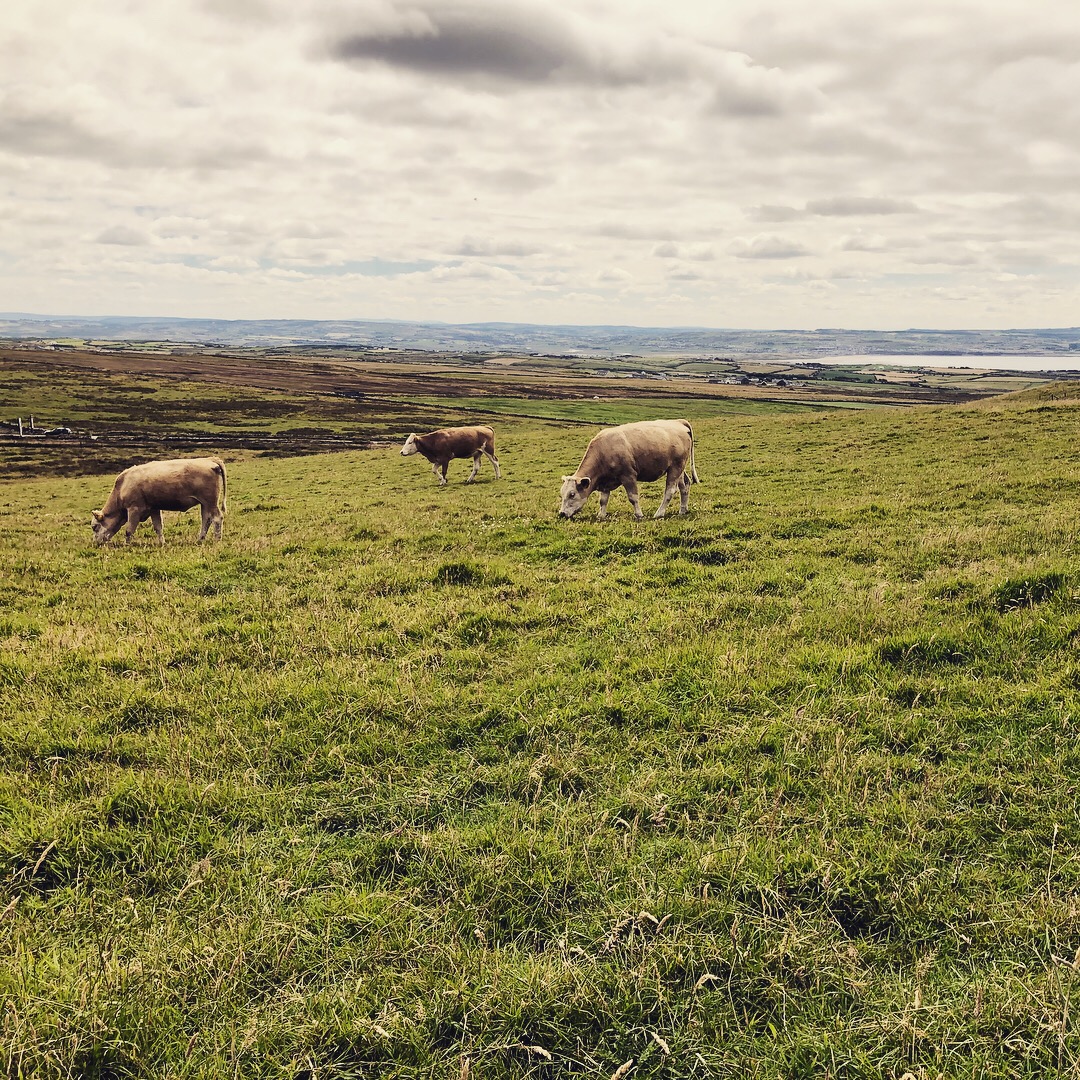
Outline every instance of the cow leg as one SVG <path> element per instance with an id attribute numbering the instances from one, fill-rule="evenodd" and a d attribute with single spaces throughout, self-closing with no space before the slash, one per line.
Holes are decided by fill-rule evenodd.
<path id="1" fill-rule="evenodd" d="M 150 519 L 157 535 L 159 546 L 164 548 L 164 543 L 163 526 L 161 514 L 160 510 L 152 510 L 150 513 Z"/>
<path id="2" fill-rule="evenodd" d="M 205 538 L 211 525 L 212 517 L 212 510 L 208 505 L 200 504 L 201 520 L 201 528 L 197 538 L 197 542 L 202 542 Z"/>
<path id="3" fill-rule="evenodd" d="M 139 524 L 147 517 L 149 512 L 133 507 L 128 509 L 127 518 L 127 522 L 125 530 L 126 542 L 130 543 L 134 537 L 135 532 Z"/>
<path id="4" fill-rule="evenodd" d="M 476 451 L 473 456 L 473 467 L 471 472 L 465 482 L 468 483 L 472 482 L 472 481 L 479 471 L 482 458 L 481 451 Z"/>
<path id="5" fill-rule="evenodd" d="M 496 477 L 496 479 L 500 479 L 501 475 L 499 463 L 497 457 L 492 453 L 485 450 L 484 452 L 490 460 L 493 466 Z"/>
<path id="6" fill-rule="evenodd" d="M 643 514 L 641 510 L 636 481 L 627 481 L 624 485 L 625 490 L 633 509 L 635 518 L 640 521 L 643 517 Z"/>
<path id="7" fill-rule="evenodd" d="M 449 461 L 442 463 L 441 470 L 440 485 L 447 485 L 447 473 Z"/>
<path id="8" fill-rule="evenodd" d="M 213 508 L 212 522 L 216 538 L 219 542 L 222 534 L 223 518 L 224 514 L 220 507 L 215 505 Z"/>
<path id="9" fill-rule="evenodd" d="M 599 493 L 599 504 L 598 519 L 603 521 L 607 516 L 607 504 L 610 496 L 610 492 L 601 490 Z"/>
<path id="10" fill-rule="evenodd" d="M 681 501 L 680 510 L 680 514 L 686 514 L 688 510 L 689 493 L 691 482 L 690 477 L 685 471 L 679 482 L 680 499 Z"/>
<path id="11" fill-rule="evenodd" d="M 680 479 L 681 474 L 677 475 L 670 470 L 666 478 L 664 494 L 660 505 L 653 517 L 657 519 L 661 518 L 665 515 L 667 507 L 670 501 L 679 487 Z"/>

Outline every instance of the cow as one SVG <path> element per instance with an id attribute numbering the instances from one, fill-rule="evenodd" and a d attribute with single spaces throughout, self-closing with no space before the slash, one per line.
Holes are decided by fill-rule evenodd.
<path id="1" fill-rule="evenodd" d="M 442 486 L 447 483 L 446 477 L 449 462 L 455 458 L 473 458 L 473 468 L 465 483 L 471 482 L 478 473 L 483 454 L 491 460 L 497 479 L 501 478 L 499 462 L 495 454 L 494 430 L 489 426 L 479 425 L 441 429 L 424 435 L 410 434 L 402 447 L 401 456 L 409 456 L 419 453 L 432 463 L 432 470 Z"/>
<path id="2" fill-rule="evenodd" d="M 120 473 L 103 508 L 92 512 L 92 527 L 95 544 L 104 545 L 126 524 L 126 539 L 130 543 L 139 524 L 149 517 L 157 534 L 159 545 L 164 546 L 161 511 L 186 511 L 198 504 L 201 508 L 201 530 L 197 539 L 202 542 L 212 524 L 217 538 L 221 538 L 222 522 L 226 507 L 226 478 L 224 462 L 217 458 L 189 458 L 150 462 L 133 466 Z"/>
<path id="3" fill-rule="evenodd" d="M 618 486 L 624 487 L 637 519 L 642 519 L 637 487 L 639 481 L 650 482 L 666 476 L 665 491 L 655 518 L 662 518 L 676 490 L 681 494 L 681 514 L 687 513 L 690 483 L 700 483 L 694 461 L 694 439 L 690 423 L 683 419 L 634 422 L 602 430 L 591 440 L 575 474 L 563 477 L 560 514 L 569 519 L 583 507 L 594 490 L 599 491 L 599 519 L 606 519 L 609 494 Z"/>

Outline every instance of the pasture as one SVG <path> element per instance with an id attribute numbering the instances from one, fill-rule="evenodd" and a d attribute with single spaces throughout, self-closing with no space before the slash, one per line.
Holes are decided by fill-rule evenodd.
<path id="1" fill-rule="evenodd" d="M 164 551 L 146 524 L 132 547 L 91 548 L 88 513 L 106 498 L 112 476 L 10 480 L 0 491 L 0 1055 L 11 1077 L 733 1077 L 1048 1077 L 1080 1072 L 1080 819 L 1080 576 L 1078 557 L 1080 408 L 1039 399 L 908 410 L 694 413 L 698 473 L 687 516 L 652 522 L 660 485 L 643 488 L 644 523 L 634 523 L 623 492 L 612 494 L 609 521 L 595 522 L 596 499 L 571 523 L 555 519 L 560 475 L 576 468 L 591 428 L 495 417 L 503 480 L 455 461 L 445 488 L 394 448 L 292 458 L 234 457 L 223 542 L 196 548 L 197 514 L 166 516 Z"/>

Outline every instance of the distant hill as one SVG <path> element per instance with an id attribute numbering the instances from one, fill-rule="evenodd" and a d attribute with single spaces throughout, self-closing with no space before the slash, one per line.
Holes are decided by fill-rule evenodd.
<path id="1" fill-rule="evenodd" d="M 503 323 L 450 324 L 383 320 L 230 320 L 167 318 L 46 316 L 22 313 L 0 314 L 0 338 L 12 340 L 77 340 L 142 343 L 164 341 L 202 345 L 280 347 L 312 346 L 357 349 L 416 349 L 437 351 L 538 353 L 590 356 L 643 356 L 673 353 L 722 358 L 813 358 L 848 355 L 976 356 L 983 355 L 1074 355 L 1080 368 L 1080 328 L 990 331 L 913 329 L 901 331 L 863 331 L 839 329 L 763 331 L 729 329 L 551 325 Z"/>
<path id="2" fill-rule="evenodd" d="M 1021 390 L 1014 391 L 989 399 L 995 403 L 1013 403 L 1027 405 L 1043 402 L 1068 402 L 1073 403 L 1080 399 L 1080 385 L 1075 381 L 1060 380 Z"/>

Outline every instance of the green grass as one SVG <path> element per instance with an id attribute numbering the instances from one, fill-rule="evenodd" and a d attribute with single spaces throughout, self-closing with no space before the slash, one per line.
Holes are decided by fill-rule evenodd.
<path id="1" fill-rule="evenodd" d="M 635 523 L 620 492 L 609 521 L 555 519 L 559 475 L 575 468 L 590 432 L 527 421 L 499 426 L 504 479 L 464 485 L 464 462 L 437 488 L 426 465 L 388 451 L 231 462 L 224 541 L 197 548 L 194 516 L 168 515 L 162 552 L 147 529 L 131 548 L 92 549 L 88 513 L 108 495 L 108 477 L 44 480 L 0 485 L 0 1050 L 8 1076 L 607 1077 L 633 1059 L 632 1077 L 1041 1077 L 1077 1074 L 1080 922 L 1077 719 L 1080 705 L 1080 571 L 1077 566 L 1080 411 L 1070 405 L 726 416 L 695 421 L 698 471 L 689 517 Z"/>
<path id="2" fill-rule="evenodd" d="M 680 397 L 672 394 L 660 397 L 573 398 L 569 399 L 489 396 L 459 397 L 452 399 L 454 407 L 479 415 L 505 414 L 564 420 L 601 425 L 621 424 L 646 419 L 694 417 L 703 419 L 737 415 L 804 411 L 811 406 L 796 402 L 771 402 L 732 398 Z M 418 403 L 433 406 L 445 403 L 447 399 L 419 398 Z"/>

